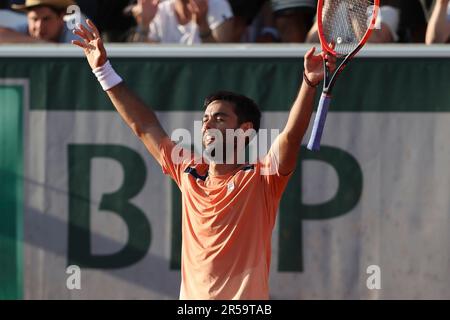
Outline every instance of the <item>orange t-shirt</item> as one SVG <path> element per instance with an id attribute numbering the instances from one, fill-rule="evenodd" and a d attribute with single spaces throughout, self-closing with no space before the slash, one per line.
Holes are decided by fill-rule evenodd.
<path id="1" fill-rule="evenodd" d="M 263 170 L 275 169 L 278 161 L 271 151 L 261 160 L 253 165 L 247 165 L 228 174 L 219 176 L 208 176 L 208 164 L 196 164 L 193 157 L 178 161 L 173 161 L 171 155 L 175 145 L 168 137 L 160 145 L 163 172 L 173 178 L 182 192 L 182 246 L 180 299 L 269 299 L 269 286 L 268 281 L 271 256 L 271 238 L 280 199 L 290 177 L 277 174 L 265 175 Z"/>

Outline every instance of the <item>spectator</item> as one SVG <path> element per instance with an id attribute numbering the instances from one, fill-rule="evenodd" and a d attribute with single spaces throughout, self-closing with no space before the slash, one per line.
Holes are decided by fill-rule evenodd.
<path id="1" fill-rule="evenodd" d="M 396 0 L 381 0 L 381 4 L 376 23 L 376 28 L 372 32 L 369 42 L 376 43 L 382 43 L 397 42 L 399 39 L 398 33 L 400 17 L 400 13 L 399 2 Z M 308 33 L 306 42 L 319 42 L 317 21 L 316 21 L 311 29 Z M 367 18 L 370 18 L 369 14 Z"/>
<path id="2" fill-rule="evenodd" d="M 304 42 L 309 31 L 312 25 L 316 10 L 316 0 L 271 0 L 275 19 L 275 25 L 279 31 L 282 42 Z"/>
<path id="3" fill-rule="evenodd" d="M 13 5 L 12 8 L 18 11 L 27 13 L 27 23 L 15 27 L 11 29 L 2 27 L 0 29 L 0 43 L 11 42 L 43 42 L 68 43 L 78 38 L 67 27 L 64 21 L 64 17 L 68 6 L 76 4 L 71 0 L 28 0 L 22 5 Z"/>
<path id="4" fill-rule="evenodd" d="M 132 37 L 132 41 L 145 42 L 189 44 L 211 42 L 231 42 L 233 39 L 233 15 L 229 3 L 225 0 L 168 0 L 161 2 L 158 0 L 138 0 L 138 3 L 133 7 L 132 11 L 138 25 L 136 32 Z"/>
<path id="5" fill-rule="evenodd" d="M 450 5 L 449 0 L 437 0 L 434 7 L 427 29 L 426 34 L 426 44 L 441 43 L 445 43 L 449 41 L 450 37 Z"/>
<path id="6" fill-rule="evenodd" d="M 9 28 L 13 28 L 17 27 L 26 23 L 27 21 L 26 15 L 24 14 L 17 13 L 11 10 L 10 11 L 9 1 L 7 0 L 0 0 L 0 27 Z"/>

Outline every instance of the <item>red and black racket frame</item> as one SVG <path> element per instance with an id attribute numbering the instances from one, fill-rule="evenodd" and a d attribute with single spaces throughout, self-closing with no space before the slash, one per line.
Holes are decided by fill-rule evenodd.
<path id="1" fill-rule="evenodd" d="M 366 43 L 375 27 L 378 13 L 379 11 L 379 0 L 374 0 L 374 11 L 368 28 L 362 39 L 354 50 L 348 54 L 339 56 L 328 44 L 323 32 L 322 12 L 323 8 L 324 0 L 318 0 L 317 11 L 318 34 L 323 52 L 322 51 L 324 74 L 324 80 L 322 94 L 317 111 L 311 136 L 308 146 L 308 150 L 318 151 L 320 148 L 320 142 L 329 105 L 331 98 L 331 93 L 338 75 L 342 72 L 349 62 L 361 49 Z M 326 64 L 327 64 L 326 54 L 329 54 L 337 58 L 344 58 L 332 76 L 330 78 L 330 71 Z"/>

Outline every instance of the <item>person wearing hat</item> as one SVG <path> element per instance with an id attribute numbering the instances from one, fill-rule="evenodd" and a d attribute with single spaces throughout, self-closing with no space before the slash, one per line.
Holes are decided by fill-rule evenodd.
<path id="1" fill-rule="evenodd" d="M 16 27 L 12 29 L 4 28 L 0 28 L 0 43 L 21 42 L 42 42 L 65 43 L 69 43 L 77 38 L 69 29 L 64 21 L 64 17 L 67 13 L 67 7 L 77 4 L 72 0 L 26 0 L 23 5 L 14 4 L 10 7 L 17 11 L 26 13 L 27 17 L 27 23 Z"/>

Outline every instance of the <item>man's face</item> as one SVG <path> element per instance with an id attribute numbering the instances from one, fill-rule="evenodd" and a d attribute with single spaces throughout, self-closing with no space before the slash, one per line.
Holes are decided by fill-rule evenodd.
<path id="1" fill-rule="evenodd" d="M 238 118 L 234 110 L 234 106 L 231 102 L 217 100 L 209 104 L 205 111 L 202 121 L 202 142 L 206 152 L 207 157 L 212 156 L 214 162 L 223 161 L 227 163 L 234 163 L 237 161 L 245 162 L 244 153 L 240 153 L 245 150 L 245 145 L 253 131 L 253 126 L 251 122 L 245 122 L 239 125 Z"/>
<path id="2" fill-rule="evenodd" d="M 28 29 L 30 36 L 39 39 L 52 42 L 58 42 L 60 36 L 64 27 L 63 14 L 59 14 L 54 11 L 48 7 L 37 7 L 30 10 L 27 15 L 28 21 Z"/>
<path id="3" fill-rule="evenodd" d="M 226 129 L 238 129 L 238 120 L 237 116 L 234 111 L 232 103 L 225 101 L 216 100 L 209 104 L 204 113 L 202 120 L 202 128 L 203 146 L 206 147 L 214 142 L 214 137 L 212 134 L 208 134 L 208 130 L 215 129 L 220 131 L 225 142 L 226 134 Z"/>

